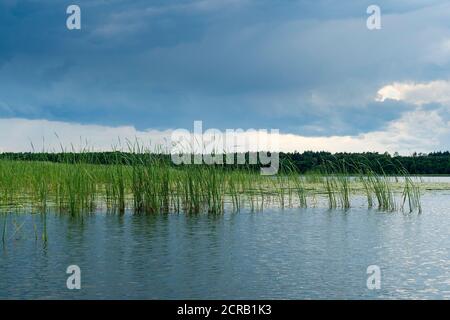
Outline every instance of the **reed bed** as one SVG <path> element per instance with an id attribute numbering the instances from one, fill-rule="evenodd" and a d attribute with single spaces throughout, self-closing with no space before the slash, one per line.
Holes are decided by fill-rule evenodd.
<path id="1" fill-rule="evenodd" d="M 301 175 L 289 164 L 284 163 L 278 176 L 262 176 L 257 172 L 244 167 L 231 169 L 226 166 L 209 166 L 203 165 L 175 166 L 157 156 L 137 157 L 144 150 L 134 150 L 118 159 L 112 164 L 104 165 L 90 164 L 82 161 L 75 163 L 58 163 L 43 161 L 0 161 L 0 211 L 27 211 L 44 213 L 49 209 L 73 215 L 104 210 L 121 214 L 128 210 L 141 214 L 183 212 L 189 214 L 205 212 L 219 215 L 226 210 L 236 211 L 247 208 L 253 211 L 260 211 L 268 207 L 297 207 L 304 208 L 317 205 L 322 202 L 331 209 L 351 209 L 353 195 L 365 196 L 368 208 L 375 207 L 384 211 L 396 211 L 421 212 L 420 189 L 415 180 L 404 171 L 401 172 L 402 179 L 395 179 L 384 174 L 378 175 L 368 169 L 356 164 L 358 174 L 352 176 L 344 170 L 345 166 L 330 162 L 325 171 Z"/>
<path id="2" fill-rule="evenodd" d="M 84 155 L 87 161 L 73 161 L 49 162 L 44 158 L 39 161 L 0 160 L 0 230 L 3 243 L 17 235 L 24 223 L 17 222 L 11 212 L 38 213 L 42 223 L 42 230 L 34 229 L 35 238 L 47 243 L 47 214 L 49 210 L 82 218 L 84 214 L 103 211 L 120 214 L 130 211 L 137 214 L 172 213 L 197 214 L 201 213 L 220 214 L 228 210 L 234 212 L 242 210 L 260 211 L 270 207 L 296 207 L 301 208 L 325 206 L 331 209 L 347 210 L 353 206 L 353 196 L 365 198 L 368 209 L 374 207 L 383 212 L 401 211 L 422 213 L 420 185 L 403 169 L 395 177 L 384 174 L 376 174 L 366 166 L 359 164 L 351 164 L 354 168 L 351 175 L 347 170 L 349 164 L 332 162 L 326 164 L 323 171 L 300 175 L 291 163 L 282 163 L 279 174 L 275 176 L 263 176 L 249 167 L 230 168 L 226 166 L 209 166 L 203 165 L 175 166 L 163 158 L 153 154 L 142 155 L 146 150 L 134 149 L 129 154 L 119 153 L 111 165 L 92 164 L 89 153 Z"/>

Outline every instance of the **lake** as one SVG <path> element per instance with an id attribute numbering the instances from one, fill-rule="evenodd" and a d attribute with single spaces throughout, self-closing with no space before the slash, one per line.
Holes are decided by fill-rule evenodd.
<path id="1" fill-rule="evenodd" d="M 200 214 L 196 215 L 176 214 L 134 215 L 129 212 L 123 215 L 99 213 L 74 218 L 67 215 L 50 213 L 46 214 L 47 243 L 42 242 L 43 216 L 34 214 L 9 214 L 0 218 L 2 227 L 6 218 L 8 227 L 6 239 L 0 249 L 0 298 L 5 299 L 265 299 L 450 299 L 450 190 L 426 191 L 422 197 L 423 214 L 384 213 L 374 209 L 368 210 L 363 199 L 353 201 L 351 210 L 329 210 L 324 207 L 308 208 L 266 209 L 262 212 L 252 212 L 248 210 L 220 215 Z M 66 286 L 68 265 L 78 265 L 81 270 L 81 290 L 69 290 Z M 380 290 L 367 289 L 367 267 L 374 264 L 381 269 Z"/>

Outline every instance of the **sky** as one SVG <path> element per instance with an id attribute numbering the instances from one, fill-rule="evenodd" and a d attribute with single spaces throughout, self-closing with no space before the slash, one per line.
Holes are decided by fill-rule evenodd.
<path id="1" fill-rule="evenodd" d="M 395 1 L 365 0 L 334 1 L 328 0 L 107 0 L 0 0 L 0 151 L 26 151 L 35 148 L 51 148 L 88 145 L 97 150 L 109 150 L 120 141 L 137 138 L 156 144 L 166 141 L 175 129 L 193 130 L 193 121 L 202 120 L 204 129 L 279 129 L 279 149 L 283 151 L 303 151 L 358 152 L 371 151 L 408 153 L 450 150 L 450 2 L 438 0 L 399 0 Z M 368 5 L 377 4 L 381 10 L 381 30 L 369 30 L 366 25 Z M 67 6 L 77 4 L 81 10 L 81 30 L 67 30 Z"/>

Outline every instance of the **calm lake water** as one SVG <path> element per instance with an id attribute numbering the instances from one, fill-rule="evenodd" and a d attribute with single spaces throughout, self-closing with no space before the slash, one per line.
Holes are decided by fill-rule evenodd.
<path id="1" fill-rule="evenodd" d="M 430 299 L 450 299 L 450 191 L 427 192 L 423 197 L 423 214 L 384 213 L 364 208 L 363 202 L 348 211 L 315 208 L 305 209 L 275 209 L 257 213 L 243 212 L 218 216 L 173 214 L 151 216 L 126 214 L 122 216 L 100 213 L 75 219 L 65 215 L 47 214 L 48 245 L 34 237 L 42 231 L 42 219 L 37 215 L 8 215 L 8 225 L 17 225 L 8 232 L 6 243 L 0 249 L 0 298 L 51 299 L 55 298 L 72 299 L 86 298 L 117 299 L 326 299 L 400 299 L 407 298 Z M 366 269 L 370 265 L 378 265 L 381 269 L 381 290 L 369 290 L 366 285 L 367 277 Z M 66 268 L 74 264 L 81 268 L 81 290 L 68 290 Z"/>

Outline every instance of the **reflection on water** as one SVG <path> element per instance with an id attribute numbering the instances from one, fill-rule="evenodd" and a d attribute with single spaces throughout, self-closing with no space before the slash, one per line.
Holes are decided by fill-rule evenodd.
<path id="1" fill-rule="evenodd" d="M 6 218 L 7 224 L 6 240 L 0 250 L 0 298 L 172 298 L 227 299 L 294 298 L 450 298 L 450 196 L 445 193 L 429 193 L 423 197 L 424 214 L 382 213 L 360 207 L 348 211 L 319 209 L 303 209 L 267 210 L 261 213 L 244 212 L 220 215 L 116 215 L 100 213 L 72 219 L 68 215 L 47 214 L 46 223 L 48 242 L 43 242 L 43 217 L 38 215 L 8 215 L 0 218 L 2 229 Z M 82 289 L 73 291 L 66 288 L 66 268 L 73 263 L 81 267 Z M 368 265 L 379 265 L 382 271 L 381 290 L 368 290 L 366 286 Z"/>

